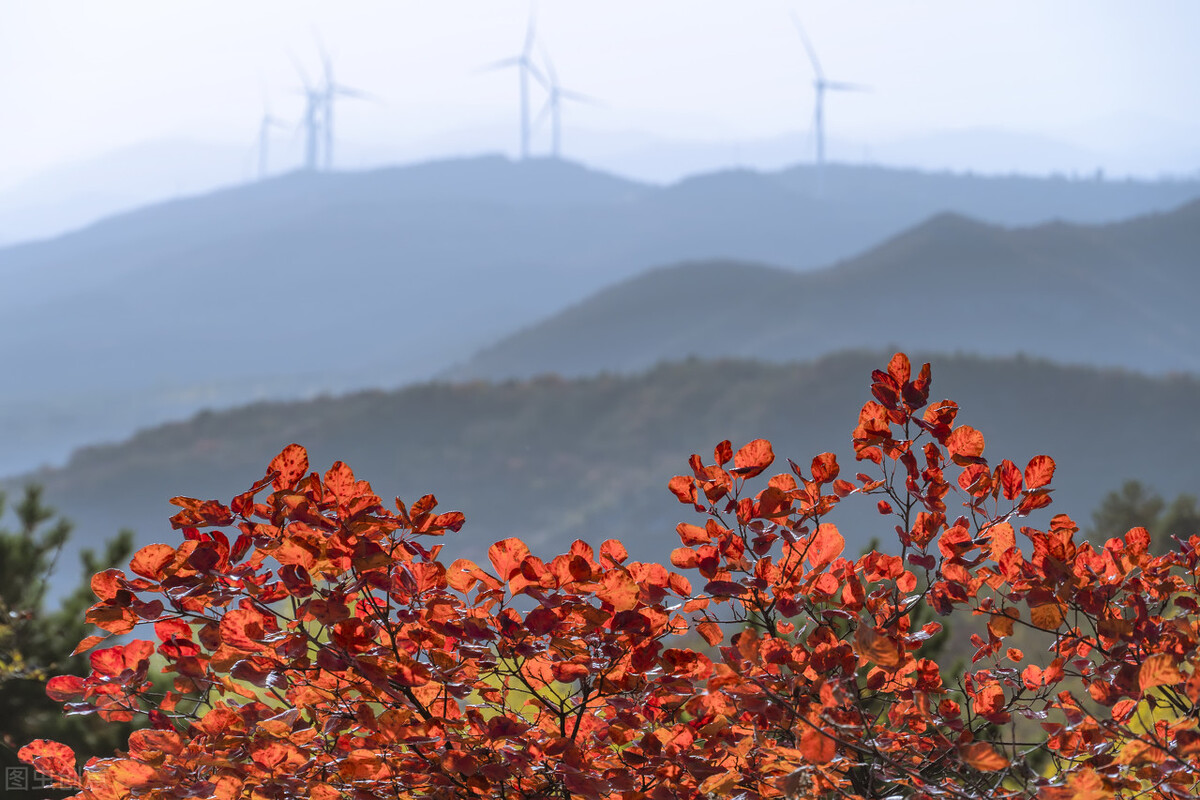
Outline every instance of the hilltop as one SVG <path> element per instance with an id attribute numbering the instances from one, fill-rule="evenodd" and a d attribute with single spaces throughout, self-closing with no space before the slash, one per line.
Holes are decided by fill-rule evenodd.
<path id="1" fill-rule="evenodd" d="M 64 468 L 43 471 L 6 482 L 10 489 L 29 478 L 45 484 L 47 500 L 78 523 L 80 547 L 126 526 L 135 528 L 140 543 L 177 540 L 166 521 L 175 510 L 166 500 L 179 494 L 227 500 L 261 476 L 272 456 L 293 440 L 309 448 L 313 469 L 325 470 L 335 459 L 347 462 L 385 498 L 399 496 L 407 502 L 434 492 L 444 508 L 464 511 L 468 521 L 462 533 L 447 540 L 448 553 L 478 555 L 495 540 L 516 534 L 538 549 L 564 548 L 573 538 L 621 538 L 638 557 L 663 558 L 676 543 L 674 525 L 693 516 L 665 488 L 670 477 L 686 470 L 690 453 L 710 454 L 717 441 L 771 438 L 783 470 L 788 456 L 805 465 L 816 452 L 833 451 L 851 474 L 858 469 L 849 442 L 859 409 L 869 397 L 870 371 L 887 363 L 889 352 L 841 354 L 802 364 L 773 365 L 743 361 L 691 361 L 662 365 L 637 375 L 459 384 L 436 383 L 293 403 L 262 403 L 152 428 L 118 444 L 80 449 Z M 1200 467 L 1192 453 L 1200 443 L 1200 380 L 1189 377 L 1153 378 L 1125 371 L 1063 366 L 1025 358 L 983 359 L 961 356 L 934 356 L 932 398 L 953 398 L 963 406 L 958 422 L 976 426 L 987 436 L 989 459 L 1010 458 L 1020 465 L 1039 452 L 1052 455 L 1058 463 L 1054 512 L 1067 512 L 1085 524 L 1101 496 L 1135 477 L 1168 496 L 1200 486 Z M 882 532 L 872 503 L 858 503 L 837 518 L 853 549 Z"/>
<path id="2" fill-rule="evenodd" d="M 689 356 L 757 358 L 775 361 L 816 358 L 835 348 L 870 348 L 885 343 L 900 349 L 929 350 L 949 347 L 961 352 L 993 356 L 1021 353 L 1068 363 L 1122 366 L 1150 372 L 1200 371 L 1200 321 L 1191 305 L 1200 288 L 1194 260 L 1200 249 L 1200 201 L 1172 211 L 1099 227 L 1054 223 L 1012 230 L 945 212 L 861 255 L 824 270 L 799 272 L 734 260 L 707 260 L 654 269 L 609 288 L 495 344 L 444 375 L 457 379 L 527 376 L 548 372 L 574 376 L 606 371 L 634 371 Z"/>

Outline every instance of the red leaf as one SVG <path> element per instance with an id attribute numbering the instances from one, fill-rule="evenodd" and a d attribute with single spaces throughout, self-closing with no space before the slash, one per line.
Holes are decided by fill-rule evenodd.
<path id="1" fill-rule="evenodd" d="M 669 481 L 668 488 L 678 498 L 680 502 L 687 504 L 696 504 L 697 498 L 697 492 L 693 478 L 688 476 L 675 476 Z"/>
<path id="2" fill-rule="evenodd" d="M 960 747 L 960 752 L 964 760 L 975 769 L 981 771 L 997 771 L 1008 767 L 1011 762 L 1007 757 L 995 749 L 989 742 L 975 742 Z"/>
<path id="3" fill-rule="evenodd" d="M 1012 461 L 1005 458 L 997 469 L 1002 487 L 1004 497 L 1009 500 L 1015 499 L 1020 493 L 1022 489 L 1023 477 L 1021 472 Z"/>
<path id="4" fill-rule="evenodd" d="M 724 466 L 733 456 L 732 446 L 730 440 L 724 440 L 714 448 L 714 462 L 719 466 Z"/>
<path id="5" fill-rule="evenodd" d="M 83 679 L 77 676 L 64 675 L 52 677 L 46 684 L 46 694 L 50 699 L 63 703 L 81 700 L 84 696 L 86 691 Z"/>
<path id="6" fill-rule="evenodd" d="M 855 633 L 855 642 L 858 647 L 858 654 L 884 668 L 893 669 L 899 666 L 903 660 L 903 648 L 890 637 L 872 627 L 860 624 Z"/>
<path id="7" fill-rule="evenodd" d="M 276 492 L 293 488 L 298 481 L 307 473 L 309 464 L 306 450 L 298 444 L 293 443 L 284 448 L 270 463 L 268 473 L 278 472 L 271 483 Z"/>
<path id="8" fill-rule="evenodd" d="M 980 458 L 984 449 L 985 443 L 983 435 L 971 426 L 963 425 L 953 430 L 947 438 L 945 444 L 952 458 L 957 464 L 964 465 L 977 462 Z"/>
<path id="9" fill-rule="evenodd" d="M 845 543 L 844 539 L 832 523 L 821 523 L 817 528 L 807 552 L 806 558 L 814 570 L 818 570 L 829 564 L 843 553 Z"/>
<path id="10" fill-rule="evenodd" d="M 837 741 L 816 728 L 805 726 L 801 734 L 798 748 L 804 755 L 807 761 L 814 764 L 826 764 L 833 760 L 837 753 Z"/>
<path id="11" fill-rule="evenodd" d="M 773 463 L 775 457 L 773 452 L 771 443 L 765 439 L 756 439 L 742 447 L 734 456 L 735 469 L 731 471 L 745 478 L 751 478 L 760 474 Z"/>
<path id="12" fill-rule="evenodd" d="M 74 787 L 81 786 L 76 770 L 76 756 L 71 748 L 63 744 L 43 739 L 37 739 L 20 749 L 17 755 L 19 759 L 34 766 L 39 772 L 52 777 L 58 782 Z"/>
<path id="13" fill-rule="evenodd" d="M 713 622 L 705 621 L 696 626 L 696 630 L 705 640 L 711 646 L 717 646 L 723 639 L 723 633 L 719 625 Z"/>
<path id="14" fill-rule="evenodd" d="M 695 567 L 697 563 L 697 554 L 695 550 L 689 547 L 681 547 L 673 550 L 670 556 L 670 561 L 672 565 L 682 569 L 691 569 Z"/>
<path id="15" fill-rule="evenodd" d="M 352 469 L 341 461 L 336 461 L 325 474 L 324 483 L 327 490 L 333 494 L 339 504 L 345 505 L 357 495 L 357 484 Z M 307 470 L 307 460 L 305 460 L 305 467 L 300 473 L 301 477 Z"/>
<path id="16" fill-rule="evenodd" d="M 1030 490 L 1040 488 L 1049 484 L 1053 477 L 1055 469 L 1055 462 L 1051 457 L 1044 455 L 1037 455 L 1029 461 L 1024 474 L 1026 487 Z"/>
<path id="17" fill-rule="evenodd" d="M 1184 679 L 1170 654 L 1159 653 L 1150 656 L 1143 662 L 1138 674 L 1138 683 L 1142 691 L 1154 687 L 1162 685 L 1175 685 Z"/>
<path id="18" fill-rule="evenodd" d="M 707 583 L 704 588 L 705 593 L 716 597 L 727 596 L 741 596 L 747 592 L 747 588 L 739 583 L 723 580 L 714 580 Z"/>
<path id="19" fill-rule="evenodd" d="M 622 564 L 628 557 L 628 553 L 626 549 L 620 541 L 615 539 L 609 539 L 602 543 L 600 549 L 601 558 L 606 558 L 613 564 Z"/>
<path id="20" fill-rule="evenodd" d="M 84 638 L 71 653 L 72 656 L 77 655 L 90 649 L 103 641 L 109 637 L 97 635 L 93 635 Z"/>
<path id="21" fill-rule="evenodd" d="M 507 581 L 515 574 L 519 573 L 521 562 L 531 553 L 523 541 L 514 537 L 509 538 L 495 543 L 489 548 L 488 554 L 496 573 L 502 580 Z"/>
<path id="22" fill-rule="evenodd" d="M 134 556 L 130 563 L 130 568 L 134 573 L 150 579 L 159 579 L 163 577 L 161 573 L 162 568 L 174 560 L 176 553 L 175 549 L 165 544 L 150 544 L 140 549 Z"/>
<path id="23" fill-rule="evenodd" d="M 910 361 L 905 353 L 897 352 L 891 359 L 887 367 L 888 373 L 898 385 L 902 385 L 911 379 L 911 366 Z"/>
<path id="24" fill-rule="evenodd" d="M 632 610 L 638 605 L 639 589 L 637 582 L 623 569 L 614 569 L 603 576 L 603 588 L 597 591 L 597 596 L 603 601 L 611 605 L 616 612 Z"/>
<path id="25" fill-rule="evenodd" d="M 835 454 L 826 452 L 814 457 L 811 464 L 812 474 L 813 480 L 821 484 L 827 483 L 837 478 L 839 474 L 840 470 Z"/>
<path id="26" fill-rule="evenodd" d="M 109 600 L 115 596 L 124 582 L 124 575 L 118 569 L 107 569 L 92 576 L 90 583 L 93 592 L 99 600 Z"/>

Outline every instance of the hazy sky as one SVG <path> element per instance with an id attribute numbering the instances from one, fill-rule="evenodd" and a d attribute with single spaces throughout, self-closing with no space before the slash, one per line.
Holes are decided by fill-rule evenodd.
<path id="1" fill-rule="evenodd" d="M 1200 164 L 1170 161 L 1200 142 L 1200 47 L 1200 4 L 1191 0 L 1157 0 L 1151 3 L 1099 0 L 891 0 L 871 3 L 762 0 L 540 0 L 537 16 L 538 39 L 553 58 L 563 85 L 603 101 L 564 108 L 564 150 L 595 145 L 601 132 L 617 147 L 641 133 L 660 138 L 748 142 L 803 131 L 810 149 L 814 75 L 788 15 L 797 13 L 815 45 L 829 79 L 868 84 L 871 92 L 829 92 L 826 110 L 829 139 L 855 143 L 842 157 L 869 156 L 888 142 L 934 131 L 993 128 L 1052 137 L 1086 149 L 1143 158 L 1147 168 L 1194 172 Z M 275 133 L 276 159 L 298 158 L 302 136 L 293 129 L 304 107 L 293 57 L 316 79 L 319 72 L 318 36 L 332 56 L 338 80 L 376 96 L 377 102 L 345 101 L 336 107 L 340 147 L 389 149 L 420 156 L 474 150 L 517 151 L 517 72 L 478 72 L 480 66 L 519 51 L 530 6 L 525 0 L 0 0 L 0 181 L 7 183 L 54 165 L 164 136 L 253 147 L 265 103 L 290 126 Z M 534 148 L 549 149 L 548 130 L 541 129 Z"/>

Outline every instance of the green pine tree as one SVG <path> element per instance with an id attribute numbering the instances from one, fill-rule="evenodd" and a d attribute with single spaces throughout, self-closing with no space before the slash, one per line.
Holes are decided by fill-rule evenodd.
<path id="1" fill-rule="evenodd" d="M 127 739 L 128 727 L 101 723 L 96 717 L 63 716 L 61 705 L 45 696 L 45 683 L 56 674 L 88 674 L 87 655 L 71 656 L 76 645 L 94 630 L 84 621 L 85 610 L 95 602 L 89 583 L 90 576 L 129 558 L 133 548 L 132 532 L 124 530 L 107 543 L 100 557 L 90 550 L 82 554 L 84 582 L 62 600 L 56 611 L 46 611 L 50 576 L 73 527 L 69 521 L 57 516 L 43 501 L 40 487 L 30 485 L 12 509 L 17 522 L 12 530 L 5 525 L 6 497 L 0 492 L 0 752 L 6 780 L 2 797 L 23 797 L 27 800 L 42 795 L 19 791 L 8 769 L 22 770 L 15 751 L 35 738 L 50 738 L 71 745 L 81 756 L 110 754 Z"/>

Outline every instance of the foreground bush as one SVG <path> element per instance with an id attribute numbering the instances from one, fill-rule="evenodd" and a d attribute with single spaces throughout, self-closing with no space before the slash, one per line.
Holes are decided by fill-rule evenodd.
<path id="1" fill-rule="evenodd" d="M 343 464 L 311 474 L 304 449 L 292 444 L 272 461 L 265 478 L 227 504 L 176 497 L 183 544 L 145 546 L 124 572 L 106 569 L 91 581 L 99 600 L 86 619 L 115 636 L 152 624 L 155 637 L 92 651 L 90 676 L 54 678 L 47 692 L 69 710 L 123 722 L 145 714 L 151 727 L 130 735 L 127 754 L 90 761 L 79 778 L 70 749 L 41 739 L 22 749 L 22 757 L 87 798 L 411 798 L 990 797 L 1195 797 L 1200 767 L 1197 583 L 1200 537 L 1156 558 L 1141 527 L 1096 549 L 1074 541 L 1076 523 L 1058 514 L 1044 532 L 1012 523 L 1049 503 L 1054 463 L 1048 456 L 989 465 L 980 432 L 954 423 L 958 407 L 948 400 L 929 405 L 930 366 L 915 375 L 899 353 L 874 381 L 852 439 L 866 471 L 848 480 L 828 452 L 750 488 L 775 461 L 768 441 L 717 445 L 709 465 L 697 455 L 669 490 L 706 519 L 680 524 L 670 565 L 630 562 L 620 542 L 574 543 L 568 552 L 543 561 L 515 538 L 491 546 L 488 568 L 463 559 L 443 564 L 437 537 L 461 528 L 462 514 L 436 512 L 432 495 L 392 511 Z M 875 501 L 895 544 L 850 560 L 831 517 L 846 500 Z M 976 626 L 970 667 L 955 674 L 927 656 L 927 644 L 950 614 Z M 174 691 L 160 694 L 148 680 L 152 662 L 174 677 Z M 1042 642 L 1028 657 L 1014 644 Z M 79 644 L 81 652 L 102 643 L 96 635 Z"/>

